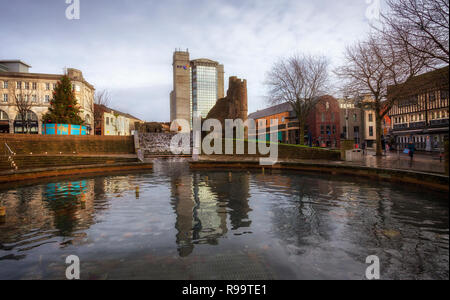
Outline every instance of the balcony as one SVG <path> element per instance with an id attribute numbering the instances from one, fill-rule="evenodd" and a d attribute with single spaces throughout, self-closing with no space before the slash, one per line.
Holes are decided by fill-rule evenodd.
<path id="1" fill-rule="evenodd" d="M 430 120 L 430 127 L 436 127 L 445 126 L 449 126 L 449 119 L 438 119 L 436 120 Z"/>
<path id="2" fill-rule="evenodd" d="M 403 130 L 408 130 L 421 129 L 445 126 L 449 127 L 449 119 L 438 119 L 436 120 L 431 120 L 429 121 L 429 125 L 427 127 L 427 123 L 425 121 L 409 123 L 410 124 L 396 124 L 392 127 L 394 131 Z"/>
<path id="3" fill-rule="evenodd" d="M 404 123 L 405 124 L 396 124 L 393 126 L 394 130 L 403 130 L 408 129 L 408 124 Z"/>
<path id="4" fill-rule="evenodd" d="M 421 129 L 426 127 L 426 122 L 424 121 L 420 121 L 422 122 L 414 122 L 409 124 L 409 129 Z"/>

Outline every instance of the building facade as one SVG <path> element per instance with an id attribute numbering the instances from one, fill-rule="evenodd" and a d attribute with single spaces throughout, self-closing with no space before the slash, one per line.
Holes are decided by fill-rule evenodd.
<path id="1" fill-rule="evenodd" d="M 355 145 L 359 146 L 364 139 L 362 122 L 363 118 L 363 111 L 354 99 L 338 99 L 340 110 L 341 138 L 349 140 L 354 140 Z"/>
<path id="2" fill-rule="evenodd" d="M 307 124 L 308 138 L 309 142 L 314 146 L 332 148 L 339 148 L 340 146 L 341 127 L 340 122 L 340 109 L 338 101 L 333 96 L 326 95 L 319 98 L 314 110 L 308 116 L 306 124 Z"/>
<path id="3" fill-rule="evenodd" d="M 302 137 L 303 142 L 312 146 L 334 148 L 340 147 L 340 136 L 341 132 L 340 125 L 340 110 L 338 101 L 333 96 L 321 96 L 315 107 L 311 112 L 306 121 L 304 133 L 300 133 L 299 123 L 295 113 L 290 103 L 282 103 L 251 114 L 247 117 L 255 121 L 257 129 L 262 128 L 266 128 L 267 133 L 276 131 L 279 142 L 291 144 L 299 144 Z M 272 128 L 275 118 L 278 122 L 278 128 Z M 266 139 L 269 139 L 267 135 Z"/>
<path id="4" fill-rule="evenodd" d="M 388 99 L 393 96 L 397 99 L 389 112 L 389 114 L 392 124 L 392 134 L 395 138 L 395 142 L 398 148 L 403 149 L 410 141 L 414 142 L 415 146 L 418 150 L 431 151 L 442 151 L 444 139 L 448 139 L 449 127 L 449 66 L 417 76 L 405 84 L 396 86 L 389 87 L 388 92 Z"/>
<path id="5" fill-rule="evenodd" d="M 268 135 L 275 121 L 273 120 L 277 120 L 278 128 L 276 129 L 273 128 L 272 131 L 276 130 L 277 134 L 277 138 L 278 142 L 292 144 L 299 144 L 299 131 L 298 122 L 292 107 L 289 103 L 283 103 L 252 113 L 247 117 L 250 119 L 254 119 L 257 131 L 261 129 L 265 129 L 267 133 L 266 136 L 266 140 L 270 139 Z M 249 138 L 256 138 L 256 136 L 249 136 Z M 257 138 L 261 139 L 264 137 L 259 137 Z"/>
<path id="6" fill-rule="evenodd" d="M 190 60 L 189 52 L 176 50 L 173 55 L 173 90 L 170 94 L 170 116 L 171 122 L 177 119 L 182 119 L 187 120 L 191 125 L 193 114 L 199 113 L 204 119 L 210 110 L 215 104 L 217 100 L 224 97 L 224 67 L 217 62 L 209 59 L 202 59 Z M 187 131 L 191 129 L 182 129 Z"/>
<path id="7" fill-rule="evenodd" d="M 0 71 L 0 133 L 23 133 L 27 131 L 30 133 L 38 134 L 42 133 L 42 117 L 48 110 L 53 91 L 63 74 L 51 74 L 29 73 L 29 65 L 19 60 L 2 60 Z M 69 67 L 66 71 L 71 81 L 74 94 L 81 109 L 80 115 L 85 122 L 89 134 L 94 134 L 93 126 L 94 120 L 94 87 L 84 79 L 81 71 Z M 24 97 L 30 102 L 31 106 L 27 115 L 27 122 L 23 122 L 17 108 L 16 101 L 16 97 Z M 25 124 L 27 124 L 28 129 L 24 129 Z"/>
<path id="8" fill-rule="evenodd" d="M 114 110 L 103 105 L 94 104 L 94 108 L 96 112 L 97 118 L 95 122 L 95 134 L 98 135 L 128 136 L 133 134 L 136 129 L 136 123 L 143 123 L 145 122 L 129 114 Z"/>

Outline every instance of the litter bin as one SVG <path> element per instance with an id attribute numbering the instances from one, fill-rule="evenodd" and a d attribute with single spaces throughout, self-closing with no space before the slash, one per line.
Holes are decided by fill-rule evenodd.
<path id="1" fill-rule="evenodd" d="M 361 149 L 353 149 L 351 150 L 346 150 L 345 157 L 346 155 L 346 161 L 361 161 L 363 158 L 363 154 Z"/>

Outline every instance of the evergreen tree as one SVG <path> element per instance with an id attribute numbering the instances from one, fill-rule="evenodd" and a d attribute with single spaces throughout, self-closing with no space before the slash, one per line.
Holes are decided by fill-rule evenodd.
<path id="1" fill-rule="evenodd" d="M 80 110 L 77 105 L 77 101 L 74 94 L 72 90 L 72 86 L 69 77 L 65 74 L 57 84 L 53 92 L 53 97 L 50 102 L 50 106 L 48 111 L 43 117 L 43 123 L 53 123 L 66 124 L 83 125 L 84 123 L 83 119 L 79 116 Z"/>

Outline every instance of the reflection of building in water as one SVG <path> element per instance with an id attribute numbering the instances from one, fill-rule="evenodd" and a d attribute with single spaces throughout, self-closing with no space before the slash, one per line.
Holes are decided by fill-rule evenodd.
<path id="1" fill-rule="evenodd" d="M 176 239 L 180 256 L 188 256 L 193 250 L 195 244 L 218 244 L 218 239 L 227 233 L 227 207 L 231 209 L 229 213 L 233 230 L 242 227 L 249 227 L 251 222 L 248 218 L 248 213 L 250 209 L 248 205 L 248 199 L 249 195 L 248 190 L 249 182 L 248 175 L 241 173 L 236 173 L 232 180 L 232 185 L 228 181 L 228 173 L 209 173 L 207 177 L 199 173 L 172 176 L 172 202 L 177 216 L 175 226 L 178 231 Z"/>
<path id="2" fill-rule="evenodd" d="M 199 174 L 194 174 L 193 179 L 193 194 L 196 205 L 194 209 L 194 218 L 195 222 L 194 239 L 199 243 L 217 244 L 219 242 L 216 240 L 227 232 L 226 221 L 226 209 L 220 206 L 219 200 L 217 196 L 208 185 L 208 184 L 203 181 Z"/>
<path id="3" fill-rule="evenodd" d="M 39 236 L 42 232 L 53 232 L 53 228 L 59 231 L 48 235 L 40 243 L 44 243 L 55 235 L 66 236 L 75 236 L 74 232 L 81 229 L 86 229 L 93 224 L 94 210 L 94 179 L 88 180 L 83 180 L 45 184 L 28 187 L 23 187 L 1 194 L 2 199 L 6 207 L 7 214 L 5 223 L 0 225 L 0 242 L 5 243 L 15 241 L 24 235 L 30 236 L 30 231 Z M 32 239 L 29 241 L 20 246 L 26 246 L 27 243 L 32 243 Z"/>
<path id="4" fill-rule="evenodd" d="M 176 222 L 175 227 L 178 232 L 176 236 L 176 241 L 178 248 L 179 255 L 183 257 L 189 255 L 192 251 L 194 247 L 192 242 L 193 238 L 193 227 L 194 229 L 193 211 L 195 203 L 192 196 L 192 175 L 182 175 L 178 176 L 172 176 L 171 184 L 172 202 L 176 215 Z"/>
<path id="5" fill-rule="evenodd" d="M 251 210 L 248 203 L 249 193 L 249 181 L 250 175 L 242 172 L 233 172 L 231 175 L 231 185 L 228 181 L 229 175 L 225 173 L 215 173 L 211 172 L 208 179 L 208 183 L 213 193 L 217 195 L 218 201 L 226 203 L 226 207 L 230 208 L 229 212 L 231 225 L 232 225 L 232 231 L 242 227 L 250 227 L 251 221 L 248 216 L 248 214 Z"/>
<path id="6" fill-rule="evenodd" d="M 66 182 L 50 183 L 46 185 L 43 191 L 43 199 L 47 208 L 53 212 L 54 222 L 54 227 L 60 231 L 60 235 L 65 236 L 69 236 L 76 230 L 89 228 L 92 223 L 92 218 L 94 210 L 93 206 L 94 204 L 94 182 L 91 178 L 90 180 L 70 181 Z"/>

